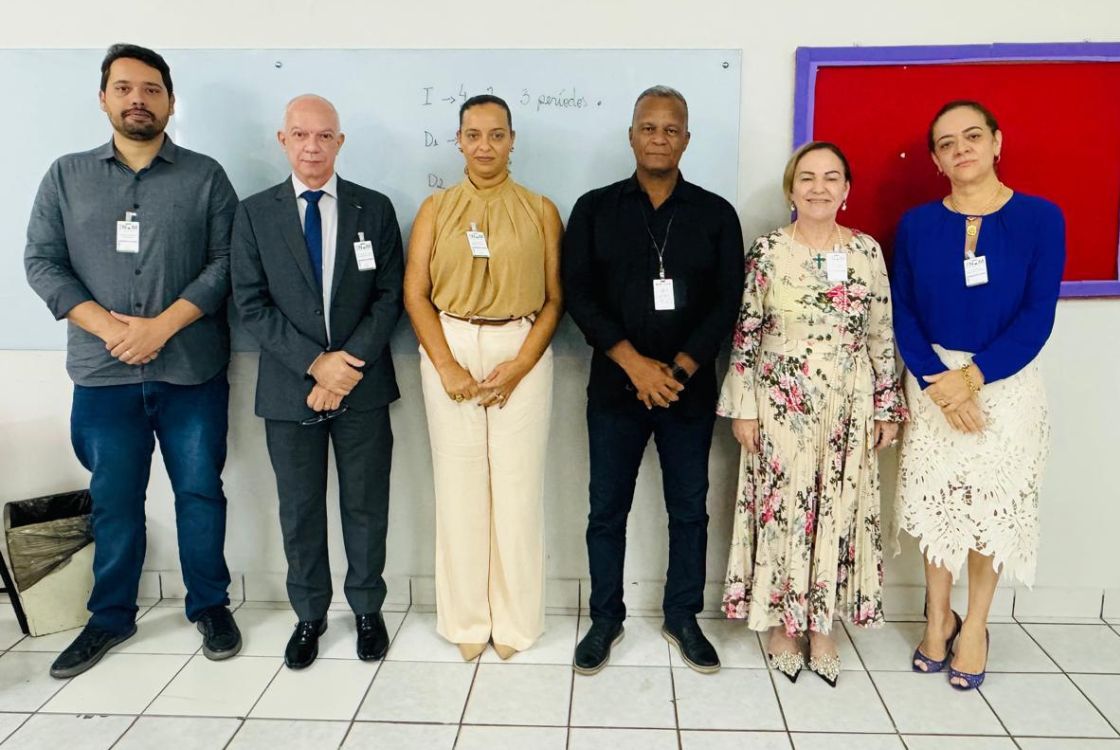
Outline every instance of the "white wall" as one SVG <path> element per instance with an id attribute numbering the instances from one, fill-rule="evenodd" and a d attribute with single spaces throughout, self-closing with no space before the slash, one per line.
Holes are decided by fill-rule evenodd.
<path id="1" fill-rule="evenodd" d="M 164 50 L 177 47 L 598 48 L 742 48 L 743 70 L 738 206 L 746 234 L 753 237 L 782 221 L 783 208 L 777 185 L 791 142 L 794 52 L 797 46 L 939 44 L 1006 42 L 1120 41 L 1120 9 L 1114 0 L 1067 0 L 1059 14 L 1052 0 L 948 0 L 918 4 L 891 0 L 743 2 L 694 2 L 692 11 L 671 0 L 456 3 L 434 0 L 419 4 L 321 0 L 315 3 L 195 0 L 187 13 L 145 5 L 123 10 L 73 1 L 14 5 L 0 30 L 0 47 L 104 47 L 115 41 L 134 41 Z M 1043 494 L 1043 541 L 1035 591 L 1015 593 L 1016 613 L 1096 615 L 1108 588 L 1107 609 L 1120 614 L 1120 548 L 1113 542 L 1120 518 L 1115 464 L 1119 442 L 1120 300 L 1062 301 L 1055 333 L 1042 358 L 1054 421 L 1054 446 Z M 69 386 L 60 352 L 0 352 L 0 502 L 82 485 L 87 478 L 71 453 L 68 436 Z M 225 477 L 230 506 L 227 552 L 231 568 L 246 574 L 249 597 L 278 594 L 284 563 L 275 508 L 275 488 L 265 451 L 262 424 L 251 414 L 256 357 L 236 354 L 232 366 L 230 458 Z M 433 508 L 429 457 L 414 352 L 395 353 L 404 398 L 391 409 L 396 437 L 388 569 L 396 598 L 407 598 L 407 579 L 414 576 L 414 594 L 423 598 L 432 569 Z M 586 362 L 578 357 L 557 358 L 556 404 L 548 485 L 549 577 L 574 580 L 587 575 L 583 539 L 587 470 L 583 415 Z M 628 579 L 657 580 L 665 569 L 665 525 L 656 470 L 647 460 L 630 526 Z M 722 577 L 738 454 L 725 424 L 719 424 L 711 465 L 709 580 Z M 149 492 L 149 570 L 177 569 L 169 486 L 158 466 Z M 901 557 L 887 562 L 889 585 L 921 584 L 920 562 L 911 543 Z M 6 114 L 35 121 L 26 92 L 8 91 Z M 552 601 L 567 604 L 575 588 L 557 583 Z M 1009 613 L 1013 594 L 1005 590 L 996 605 Z M 655 587 L 639 587 L 646 602 L 657 602 Z M 334 546 L 335 571 L 343 571 L 342 551 Z M 33 185 L 38 175 L 8 175 Z M 900 588 L 893 601 L 913 601 Z M 34 99 L 49 101 L 50 92 L 37 92 Z M 90 132 L 91 144 L 106 135 Z"/>

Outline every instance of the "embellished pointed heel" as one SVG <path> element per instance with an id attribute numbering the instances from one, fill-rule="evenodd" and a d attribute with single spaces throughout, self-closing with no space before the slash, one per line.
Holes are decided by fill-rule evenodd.
<path id="1" fill-rule="evenodd" d="M 841 671 L 841 661 L 839 655 L 827 655 L 825 656 L 811 656 L 808 662 L 808 669 L 819 677 L 833 688 L 837 686 L 837 681 Z"/>
<path id="2" fill-rule="evenodd" d="M 952 646 L 962 629 L 962 621 L 959 615 L 953 610 L 955 623 L 954 630 L 946 642 L 946 656 L 941 660 L 931 659 L 921 652 L 920 647 L 916 648 L 912 657 L 911 667 L 914 672 L 923 673 L 938 673 L 944 670 L 952 658 Z M 925 665 L 925 669 L 920 668 L 916 662 L 920 662 Z"/>
<path id="3" fill-rule="evenodd" d="M 791 683 L 795 683 L 805 665 L 804 655 L 799 652 L 783 652 L 776 655 L 768 653 L 768 657 L 772 666 L 789 679 Z"/>
<path id="4" fill-rule="evenodd" d="M 983 683 L 986 677 L 986 672 L 988 657 L 990 650 L 990 633 L 986 628 L 986 644 L 985 665 L 982 671 L 978 673 L 969 673 L 960 671 L 949 667 L 950 686 L 959 691 L 970 691 L 979 688 Z M 966 684 L 962 685 L 952 681 L 955 679 L 964 680 Z"/>

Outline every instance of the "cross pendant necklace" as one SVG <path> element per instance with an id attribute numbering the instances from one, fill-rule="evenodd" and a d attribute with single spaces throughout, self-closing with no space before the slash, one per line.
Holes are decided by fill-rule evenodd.
<path id="1" fill-rule="evenodd" d="M 834 223 L 836 238 L 836 243 L 833 248 L 833 252 L 838 252 L 843 244 L 843 240 L 839 225 Z M 811 260 L 815 262 L 818 271 L 822 269 L 825 259 L 820 250 L 816 248 L 816 256 L 811 256 Z M 791 242 L 797 242 L 797 221 L 794 221 L 792 225 Z M 809 245 L 805 245 L 811 252 L 815 249 Z"/>

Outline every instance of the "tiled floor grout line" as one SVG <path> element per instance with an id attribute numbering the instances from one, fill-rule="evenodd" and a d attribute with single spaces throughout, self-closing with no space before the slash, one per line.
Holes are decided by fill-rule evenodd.
<path id="1" fill-rule="evenodd" d="M 252 713 L 280 674 L 282 669 L 286 668 L 282 659 L 273 674 L 247 711 L 245 713 L 241 725 L 236 732 L 234 732 L 226 746 L 228 748 L 230 743 L 232 743 L 239 733 L 243 730 L 250 718 Z"/>
<path id="2" fill-rule="evenodd" d="M 988 699 L 981 686 L 976 689 L 976 691 L 989 709 L 1006 734 L 1011 738 L 1011 733 L 1004 720 Z M 1017 627 L 1030 638 L 1030 634 L 1020 623 L 1016 623 Z M 1043 652 L 1051 661 L 1056 666 L 1061 669 L 1060 665 L 1047 653 L 1043 649 Z M 1018 747 L 1018 743 L 1012 738 L 1012 742 Z M 990 652 L 990 640 L 987 647 Z M 945 668 L 949 668 L 948 662 Z M 948 658 L 951 660 L 951 653 Z M 990 659 L 990 653 L 987 658 Z"/>
<path id="3" fill-rule="evenodd" d="M 248 720 L 247 717 L 237 717 L 239 721 L 237 729 L 232 733 L 227 741 L 222 745 L 222 750 L 227 750 L 233 742 L 235 737 L 237 736 L 246 724 Z"/>
<path id="4" fill-rule="evenodd" d="M 470 685 L 467 692 L 457 725 L 455 738 L 452 744 L 452 749 L 457 745 L 461 734 L 465 717 L 473 691 L 479 670 L 481 666 L 482 652 L 474 660 L 475 666 Z"/>
<path id="5" fill-rule="evenodd" d="M 354 727 L 358 714 L 367 699 L 373 684 L 379 675 L 381 669 L 385 663 L 385 658 L 395 639 L 408 616 L 408 610 L 406 610 L 400 622 L 388 639 L 389 643 L 384 657 L 378 661 L 373 675 L 369 683 L 366 687 L 350 719 L 346 729 L 339 743 L 338 748 L 344 747 L 347 740 Z M 411 609 L 411 603 L 408 608 Z"/>
<path id="6" fill-rule="evenodd" d="M 904 746 L 907 746 L 903 734 L 894 719 L 894 718 L 884 700 L 877 684 L 873 676 L 873 671 L 868 668 L 863 656 L 854 638 L 850 638 L 852 634 L 848 633 L 849 638 L 860 662 L 866 671 L 871 682 L 892 723 L 900 740 Z M 1003 720 L 991 705 L 982 692 L 978 690 L 990 711 L 1000 724 L 1007 736 L 1011 738 L 1011 734 Z M 843 623 L 845 631 L 846 633 L 848 630 L 847 623 Z M 1020 624 L 1019 628 L 1025 630 Z"/>
<path id="7" fill-rule="evenodd" d="M 577 675 L 574 668 L 575 658 L 575 649 L 579 642 L 581 624 L 583 616 L 582 608 L 577 607 L 576 614 L 576 622 L 574 643 L 572 645 L 572 654 L 568 714 L 566 724 L 565 750 L 569 750 L 571 742 L 571 722 L 574 705 L 574 695 L 575 681 Z M 577 583 L 577 603 L 582 602 L 582 581 Z"/>
<path id="8" fill-rule="evenodd" d="M 792 748 L 793 741 L 783 705 L 777 688 L 775 671 L 770 664 L 768 650 L 762 645 L 761 633 L 753 632 L 757 643 L 762 653 L 764 662 L 778 708 L 786 735 Z"/>
<path id="9" fill-rule="evenodd" d="M 1117 736 L 1120 736 L 1120 732 L 1104 713 L 1092 700 L 1070 675 L 1062 665 L 1053 657 L 1030 631 L 1023 627 L 1024 631 L 1031 640 L 1062 670 L 1061 673 L 1098 713 L 1101 717 Z"/>
<path id="10" fill-rule="evenodd" d="M 855 641 L 847 631 L 847 625 L 841 620 L 841 625 L 842 629 L 848 637 L 856 656 L 875 692 L 891 724 L 895 731 L 895 734 L 905 748 L 906 744 L 902 737 L 900 729 L 883 697 L 878 685 L 872 675 L 871 671 L 867 667 L 866 662 L 856 645 Z"/>
<path id="11" fill-rule="evenodd" d="M 1059 672 L 1023 671 L 1013 671 L 1001 672 L 997 674 L 1061 674 L 1072 683 L 1078 692 L 1104 719 L 1106 724 L 1114 733 L 1114 738 L 1120 733 L 1112 722 L 1073 678 L 1074 675 L 1114 675 L 1118 673 L 1076 672 L 1070 672 L 1061 667 L 1050 653 L 1035 636 L 1030 633 L 1026 626 L 1031 625 L 1052 626 L 1091 625 L 1097 627 L 1103 625 L 1120 638 L 1120 633 L 1115 625 L 1104 621 L 1096 622 L 1060 623 L 1056 622 L 1038 623 L 1025 623 L 1017 620 L 1008 624 L 1018 625 L 1027 635 L 1029 640 L 1058 668 Z M 172 682 L 180 676 L 185 668 L 201 651 L 197 650 L 189 654 L 169 654 L 175 656 L 185 656 L 186 660 L 157 692 L 138 714 L 116 714 L 120 716 L 130 717 L 132 720 L 116 739 L 112 742 L 111 747 L 116 747 L 136 725 L 140 717 L 147 716 L 145 712 L 150 708 Z M 899 730 L 889 709 L 886 705 L 878 686 L 873 676 L 874 672 L 887 673 L 895 672 L 899 673 L 905 670 L 872 670 L 868 668 L 866 659 L 861 652 L 871 646 L 866 643 L 862 650 L 848 634 L 852 644 L 854 652 L 865 673 L 867 673 L 888 716 L 891 720 L 895 736 L 898 736 L 903 747 L 909 747 L 907 743 Z M 26 717 L 15 726 L 0 744 L 6 744 L 7 740 L 23 729 L 33 716 L 41 714 L 50 716 L 58 714 L 44 713 L 40 710 L 55 697 L 71 681 L 60 681 L 59 687 L 55 690 L 42 702 L 38 708 L 28 713 Z M 670 658 L 667 665 L 670 670 L 671 686 L 674 705 L 675 729 L 678 747 L 683 747 L 683 730 L 680 721 L 680 716 L 677 704 L 677 697 L 671 647 L 665 644 L 669 652 Z M 373 683 L 379 675 L 380 664 L 377 671 L 371 680 L 358 704 L 358 708 L 349 720 L 346 731 L 339 742 L 339 746 L 344 745 L 356 724 L 363 723 L 356 717 L 361 706 L 367 698 Z M 481 664 L 480 658 L 476 663 L 471 683 L 457 727 L 456 734 L 456 742 L 458 742 L 462 728 L 465 724 L 465 715 Z M 574 705 L 574 689 L 576 676 L 573 670 L 570 683 L 568 716 L 566 724 L 567 731 L 566 746 L 570 746 L 571 738 L 572 720 Z M 1002 729 L 1016 747 L 1020 747 L 1019 740 L 1024 738 L 1011 736 L 1003 718 L 995 710 L 981 690 L 982 699 L 996 717 Z M 784 733 L 792 742 L 791 731 L 785 717 L 785 709 L 777 692 L 773 671 L 768 669 L 771 679 L 771 684 L 782 715 L 784 729 Z M 245 720 L 271 687 L 280 672 L 281 666 L 272 676 L 268 683 L 246 714 Z M 400 624 L 395 628 L 391 636 L 391 642 L 399 634 L 407 617 L 414 612 L 411 605 L 403 613 Z M 574 642 L 578 643 L 580 626 L 585 615 L 582 611 L 577 610 L 575 616 L 576 623 L 574 634 Z M 246 725 L 243 719 L 225 744 L 226 748 L 234 741 L 241 730 Z M 405 722 L 385 720 L 366 722 L 368 723 L 392 724 L 396 723 L 417 724 L 426 725 L 434 722 Z M 515 725 L 502 725 L 492 725 L 498 727 L 511 727 L 515 726 L 532 727 L 540 726 L 535 724 Z M 762 730 L 746 730 L 712 729 L 713 732 L 752 731 Z M 756 633 L 757 644 L 764 655 L 765 652 L 761 647 L 761 636 Z M 812 734 L 828 734 L 837 733 L 824 730 L 816 732 L 806 732 Z M 0 655 L 5 655 L 11 651 L 11 647 L 0 651 Z M 756 667 L 731 667 L 727 669 L 756 669 Z M 181 718 L 208 718 L 197 715 L 189 715 Z M 867 732 L 860 733 L 839 733 L 842 734 L 882 734 L 878 732 L 871 733 Z M 972 736 L 981 737 L 994 735 L 974 735 L 962 734 L 954 736 Z M 624 729 L 621 727 L 597 727 L 601 729 Z M 158 605 L 154 605 L 144 612 L 145 616 Z M 934 737 L 944 737 L 949 735 L 929 734 Z M 349 659 L 342 659 L 335 656 L 336 661 L 349 661 Z M 211 718 L 223 718 L 228 719 L 237 717 L 224 716 Z M 651 727 L 632 727 L 631 729 L 647 729 Z M 925 734 L 918 732 L 909 733 L 916 736 Z M 235 606 L 238 610 L 244 602 L 240 602 Z M 162 717 L 162 714 L 152 714 L 151 717 Z M 843 623 L 846 633 L 848 629 L 847 624 Z M 23 636 L 13 646 L 23 641 Z M 303 719 L 299 721 L 315 721 L 312 719 Z M 1049 739 L 1064 739 L 1059 737 L 1049 737 Z M 3 713 L 24 713 L 14 711 Z M 163 599 L 156 604 L 164 604 Z"/>
<path id="12" fill-rule="evenodd" d="M 188 656 L 184 662 L 155 694 L 151 699 L 135 716 L 128 726 L 114 742 L 110 746 L 110 750 L 118 745 L 123 738 L 135 725 L 147 709 L 151 707 L 164 691 L 182 672 L 191 662 L 201 650 L 201 644 L 197 650 Z M 137 623 L 152 611 L 162 600 L 162 597 L 150 608 L 142 615 L 138 618 Z"/>
<path id="13" fill-rule="evenodd" d="M 674 725 L 676 736 L 678 750 L 683 750 L 683 741 L 681 733 L 680 717 L 677 702 L 674 668 L 672 664 L 672 651 L 667 642 L 665 645 L 669 652 L 669 661 L 668 665 L 673 709 L 674 715 Z"/>
<path id="14" fill-rule="evenodd" d="M 19 724 L 8 734 L 1 739 L 0 740 L 0 745 L 6 744 L 8 740 L 15 736 L 33 717 L 38 714 L 35 712 L 29 712 Z"/>
<path id="15" fill-rule="evenodd" d="M 1071 676 L 1069 673 L 1063 671 L 1063 675 L 1067 678 L 1074 687 L 1089 703 L 1100 715 L 1117 736 L 1120 737 L 1120 730 L 1096 704 L 1092 699 Z"/>
<path id="16" fill-rule="evenodd" d="M 132 718 L 132 720 L 121 734 L 109 746 L 109 750 L 113 750 L 121 741 L 125 736 L 136 724 L 142 714 L 138 714 Z"/>

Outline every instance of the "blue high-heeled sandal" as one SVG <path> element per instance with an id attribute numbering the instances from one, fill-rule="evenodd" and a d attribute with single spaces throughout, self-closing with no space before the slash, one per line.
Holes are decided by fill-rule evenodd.
<path id="1" fill-rule="evenodd" d="M 964 672 L 954 669 L 950 666 L 949 670 L 950 684 L 954 689 L 961 691 L 969 691 L 979 688 L 983 683 L 986 677 L 986 669 L 990 647 L 990 633 L 986 628 L 986 644 L 985 667 L 981 672 L 975 674 Z M 954 679 L 961 679 L 967 683 L 963 685 L 953 682 Z"/>
<path id="2" fill-rule="evenodd" d="M 911 666 L 912 670 L 919 673 L 938 673 L 944 670 L 952 656 L 952 646 L 962 627 L 961 617 L 954 611 L 952 611 L 955 622 L 954 630 L 946 642 L 946 656 L 941 660 L 935 660 L 928 657 L 921 652 L 920 645 L 915 649 L 912 659 Z M 925 665 L 925 669 L 920 668 L 915 662 L 920 662 Z"/>

